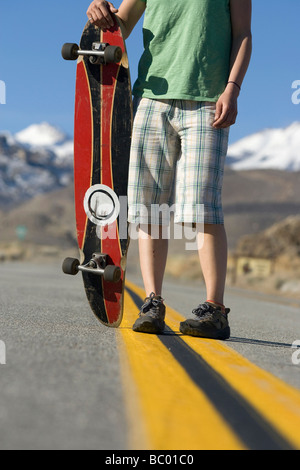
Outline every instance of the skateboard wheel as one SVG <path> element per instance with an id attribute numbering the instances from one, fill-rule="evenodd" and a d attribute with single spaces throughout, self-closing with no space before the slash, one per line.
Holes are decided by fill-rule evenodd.
<path id="1" fill-rule="evenodd" d="M 63 263 L 62 268 L 62 269 L 65 274 L 72 275 L 77 275 L 79 271 L 77 267 L 81 264 L 80 263 L 78 259 L 70 258 L 66 258 Z"/>
<path id="2" fill-rule="evenodd" d="M 120 268 L 120 267 L 115 266 L 111 265 L 109 265 L 105 268 L 103 277 L 105 281 L 116 283 L 121 279 L 122 272 Z"/>
<path id="3" fill-rule="evenodd" d="M 117 46 L 107 46 L 107 47 L 104 52 L 104 62 L 107 63 L 117 63 L 121 61 L 123 53 L 121 48 Z"/>
<path id="4" fill-rule="evenodd" d="M 64 60 L 77 60 L 78 58 L 78 53 L 79 47 L 77 44 L 73 43 L 67 43 L 63 45 L 61 53 Z"/>

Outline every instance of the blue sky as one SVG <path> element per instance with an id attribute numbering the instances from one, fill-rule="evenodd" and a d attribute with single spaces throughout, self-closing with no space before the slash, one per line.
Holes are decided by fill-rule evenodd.
<path id="1" fill-rule="evenodd" d="M 53 0 L 46 2 L 39 0 L 2 0 L 0 7 L 0 80 L 6 83 L 6 105 L 0 104 L 0 130 L 7 130 L 14 133 L 32 124 L 46 121 L 73 135 L 73 125 L 74 93 L 76 64 L 63 61 L 60 55 L 61 46 L 65 42 L 79 42 L 81 33 L 86 21 L 86 11 L 90 0 Z M 292 103 L 292 83 L 296 80 L 300 80 L 300 65 L 299 30 L 300 4 L 299 0 L 253 0 L 253 30 L 254 48 L 252 62 L 239 99 L 239 116 L 237 124 L 231 129 L 231 142 L 268 127 L 284 127 L 295 121 L 300 121 L 300 106 Z M 131 69 L 132 81 L 136 78 L 138 61 L 142 51 L 142 21 L 127 41 L 127 45 Z M 122 1 L 117 0 L 113 3 L 118 7 Z"/>

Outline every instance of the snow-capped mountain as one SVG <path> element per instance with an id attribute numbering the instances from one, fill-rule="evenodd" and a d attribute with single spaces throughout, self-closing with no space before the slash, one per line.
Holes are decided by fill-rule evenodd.
<path id="1" fill-rule="evenodd" d="M 23 130 L 15 134 L 15 138 L 19 143 L 33 147 L 39 147 L 52 146 L 56 144 L 60 143 L 66 140 L 66 135 L 60 130 L 56 128 L 45 122 L 39 124 L 34 124 Z"/>
<path id="2" fill-rule="evenodd" d="M 5 209 L 15 206 L 21 202 L 31 198 L 40 193 L 51 191 L 70 184 L 73 176 L 73 141 L 61 131 L 47 123 L 43 123 L 32 125 L 13 136 L 8 132 L 0 132 L 0 206 Z"/>
<path id="3" fill-rule="evenodd" d="M 65 160 L 65 163 L 72 163 L 73 155 L 73 141 L 64 133 L 59 129 L 45 122 L 38 124 L 34 124 L 14 135 L 14 137 L 17 143 L 25 147 L 33 152 L 36 151 L 47 150 L 54 153 L 56 157 L 56 164 L 61 165 Z"/>
<path id="4" fill-rule="evenodd" d="M 272 129 L 267 129 L 252 135 L 246 137 L 233 144 L 229 148 L 227 162 L 228 166 L 236 170 L 263 169 L 275 169 L 289 171 L 300 171 L 300 122 L 295 122 L 286 128 Z"/>

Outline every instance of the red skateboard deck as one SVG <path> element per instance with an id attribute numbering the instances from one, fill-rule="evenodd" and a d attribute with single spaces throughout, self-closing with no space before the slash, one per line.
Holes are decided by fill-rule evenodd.
<path id="1" fill-rule="evenodd" d="M 79 47 L 75 44 L 65 44 L 61 53 L 66 60 L 77 60 L 76 90 L 75 99 L 74 160 L 75 206 L 78 244 L 81 255 L 81 261 L 67 257 L 63 264 L 63 271 L 68 274 L 76 274 L 81 270 L 87 297 L 92 310 L 99 320 L 107 326 L 118 327 L 122 321 L 127 252 L 129 244 L 127 218 L 127 198 L 128 170 L 133 116 L 130 76 L 126 48 L 120 27 L 116 18 L 114 27 L 105 32 L 89 23 L 85 26 Z"/>

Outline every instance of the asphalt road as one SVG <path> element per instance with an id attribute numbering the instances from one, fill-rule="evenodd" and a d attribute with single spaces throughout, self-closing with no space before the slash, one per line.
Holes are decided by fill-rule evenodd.
<path id="1" fill-rule="evenodd" d="M 300 346 L 300 301 L 276 296 L 266 295 L 249 291 L 231 288 L 226 290 L 226 306 L 231 308 L 230 314 L 231 338 L 225 343 L 230 347 L 244 356 L 252 362 L 293 386 L 300 389 L 300 366 L 292 363 L 292 354 L 296 351 L 292 346 L 293 342 L 298 340 Z M 190 316 L 191 306 L 196 306 L 205 299 L 205 291 L 200 284 L 199 289 L 196 283 L 188 284 L 165 282 L 164 294 L 168 305 L 177 310 L 184 316 Z M 300 360 L 300 350 L 298 356 Z"/>
<path id="2" fill-rule="evenodd" d="M 80 277 L 73 278 L 62 275 L 59 265 L 1 264 L 0 269 L 0 340 L 6 345 L 6 365 L 0 365 L 1 384 L 0 391 L 0 449 L 101 449 L 128 449 L 128 431 L 115 330 L 103 327 L 94 317 L 87 304 Z M 232 337 L 226 344 L 257 364 L 300 390 L 300 365 L 292 364 L 292 343 L 300 338 L 300 307 L 285 300 L 237 290 L 228 290 L 226 300 L 232 311 L 231 317 Z M 204 297 L 203 287 L 165 282 L 165 297 L 168 305 L 186 316 Z M 129 278 L 138 284 L 140 279 Z"/>
<path id="3" fill-rule="evenodd" d="M 0 366 L 1 381 L 0 402 L 0 418 L 1 426 L 0 449 L 105 449 L 126 448 L 126 424 L 122 396 L 118 358 L 114 331 L 104 327 L 95 319 L 87 304 L 80 277 L 70 278 L 62 274 L 59 266 L 7 265 L 0 266 L 1 290 L 0 294 L 1 316 L 1 328 L 0 339 L 6 343 L 6 366 Z"/>

